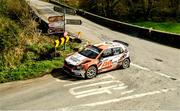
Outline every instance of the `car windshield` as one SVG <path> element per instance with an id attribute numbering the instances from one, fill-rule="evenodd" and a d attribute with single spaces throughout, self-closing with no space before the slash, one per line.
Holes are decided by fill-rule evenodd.
<path id="1" fill-rule="evenodd" d="M 90 46 L 81 51 L 79 53 L 84 56 L 89 58 L 94 59 L 99 55 L 102 50 L 102 49 L 97 48 L 99 47 L 94 46 Z"/>

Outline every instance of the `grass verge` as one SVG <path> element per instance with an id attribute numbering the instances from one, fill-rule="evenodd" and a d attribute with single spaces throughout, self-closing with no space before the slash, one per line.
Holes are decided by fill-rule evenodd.
<path id="1" fill-rule="evenodd" d="M 21 80 L 32 79 L 30 78 L 40 77 L 51 71 L 52 69 L 60 67 L 63 63 L 63 58 L 59 58 L 58 60 L 56 57 L 56 59 L 40 61 L 30 61 L 20 65 L 16 68 L 12 69 L 10 69 L 0 72 L 0 83 L 8 82 L 10 81 Z"/>
<path id="2" fill-rule="evenodd" d="M 165 22 L 157 22 L 146 21 L 142 22 L 132 23 L 133 24 L 145 27 L 150 28 L 151 28 L 162 31 L 174 33 L 180 34 L 180 23 Z"/>
<path id="3" fill-rule="evenodd" d="M 61 47 L 58 48 L 62 50 L 60 51 L 56 52 L 60 54 L 59 57 L 54 57 L 50 59 L 44 60 L 39 60 L 41 61 L 35 60 L 31 60 L 27 61 L 20 65 L 14 68 L 10 68 L 2 71 L 0 73 L 0 83 L 3 83 L 11 81 L 24 80 L 33 78 L 40 77 L 46 74 L 51 72 L 53 69 L 62 67 L 64 60 L 64 59 L 67 55 L 73 51 L 72 48 L 68 47 L 71 45 L 68 45 L 65 51 L 61 49 L 63 48 Z"/>

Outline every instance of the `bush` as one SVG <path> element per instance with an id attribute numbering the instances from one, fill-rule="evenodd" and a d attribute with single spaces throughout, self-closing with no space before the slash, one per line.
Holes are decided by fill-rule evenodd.
<path id="1" fill-rule="evenodd" d="M 18 25 L 13 21 L 6 17 L 0 17 L 0 47 L 1 51 L 7 50 L 11 47 L 12 47 L 16 46 L 19 42 L 18 33 L 20 29 Z"/>
<path id="2" fill-rule="evenodd" d="M 29 16 L 29 12 L 28 14 L 29 11 L 28 6 L 25 1 L 26 0 L 12 0 L 14 1 L 10 0 L 1 0 L 0 3 L 0 10 L 1 14 L 2 14 L 11 18 L 15 20 L 18 20 L 26 18 L 26 20 Z"/>
<path id="3" fill-rule="evenodd" d="M 22 18 L 27 18 L 28 14 L 27 5 L 25 5 L 25 1 L 23 0 L 0 0 L 0 52 L 1 50 L 0 57 L 0 71 L 1 71 L 7 68 L 12 68 L 20 64 L 20 60 L 22 59 L 23 51 L 23 46 L 18 45 L 22 42 L 20 36 L 20 32 L 22 32 L 22 28 L 25 28 L 20 24 L 22 21 Z M 20 20 L 21 22 L 19 22 Z"/>
<path id="4" fill-rule="evenodd" d="M 41 46 L 38 46 L 38 44 L 33 44 L 35 45 L 30 45 L 26 47 L 26 53 L 24 54 L 22 62 L 32 60 L 39 60 L 37 61 L 48 59 L 52 59 L 52 53 L 54 53 L 54 47 L 51 45 L 45 44 L 41 44 Z"/>

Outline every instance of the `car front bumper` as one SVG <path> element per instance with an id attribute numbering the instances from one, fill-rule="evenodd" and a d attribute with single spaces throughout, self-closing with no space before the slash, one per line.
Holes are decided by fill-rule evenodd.
<path id="1" fill-rule="evenodd" d="M 83 70 L 76 70 L 65 65 L 63 67 L 64 72 L 71 76 L 79 77 L 84 78 L 85 78 L 85 71 Z"/>

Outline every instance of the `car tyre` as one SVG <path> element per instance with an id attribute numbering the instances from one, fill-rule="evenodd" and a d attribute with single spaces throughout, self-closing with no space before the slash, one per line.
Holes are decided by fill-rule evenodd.
<path id="1" fill-rule="evenodd" d="M 126 59 L 124 59 L 122 64 L 122 68 L 125 69 L 130 67 L 130 61 L 127 57 Z"/>
<path id="2" fill-rule="evenodd" d="M 94 78 L 97 74 L 97 68 L 95 66 L 91 66 L 87 69 L 86 74 L 86 78 L 89 79 Z"/>

